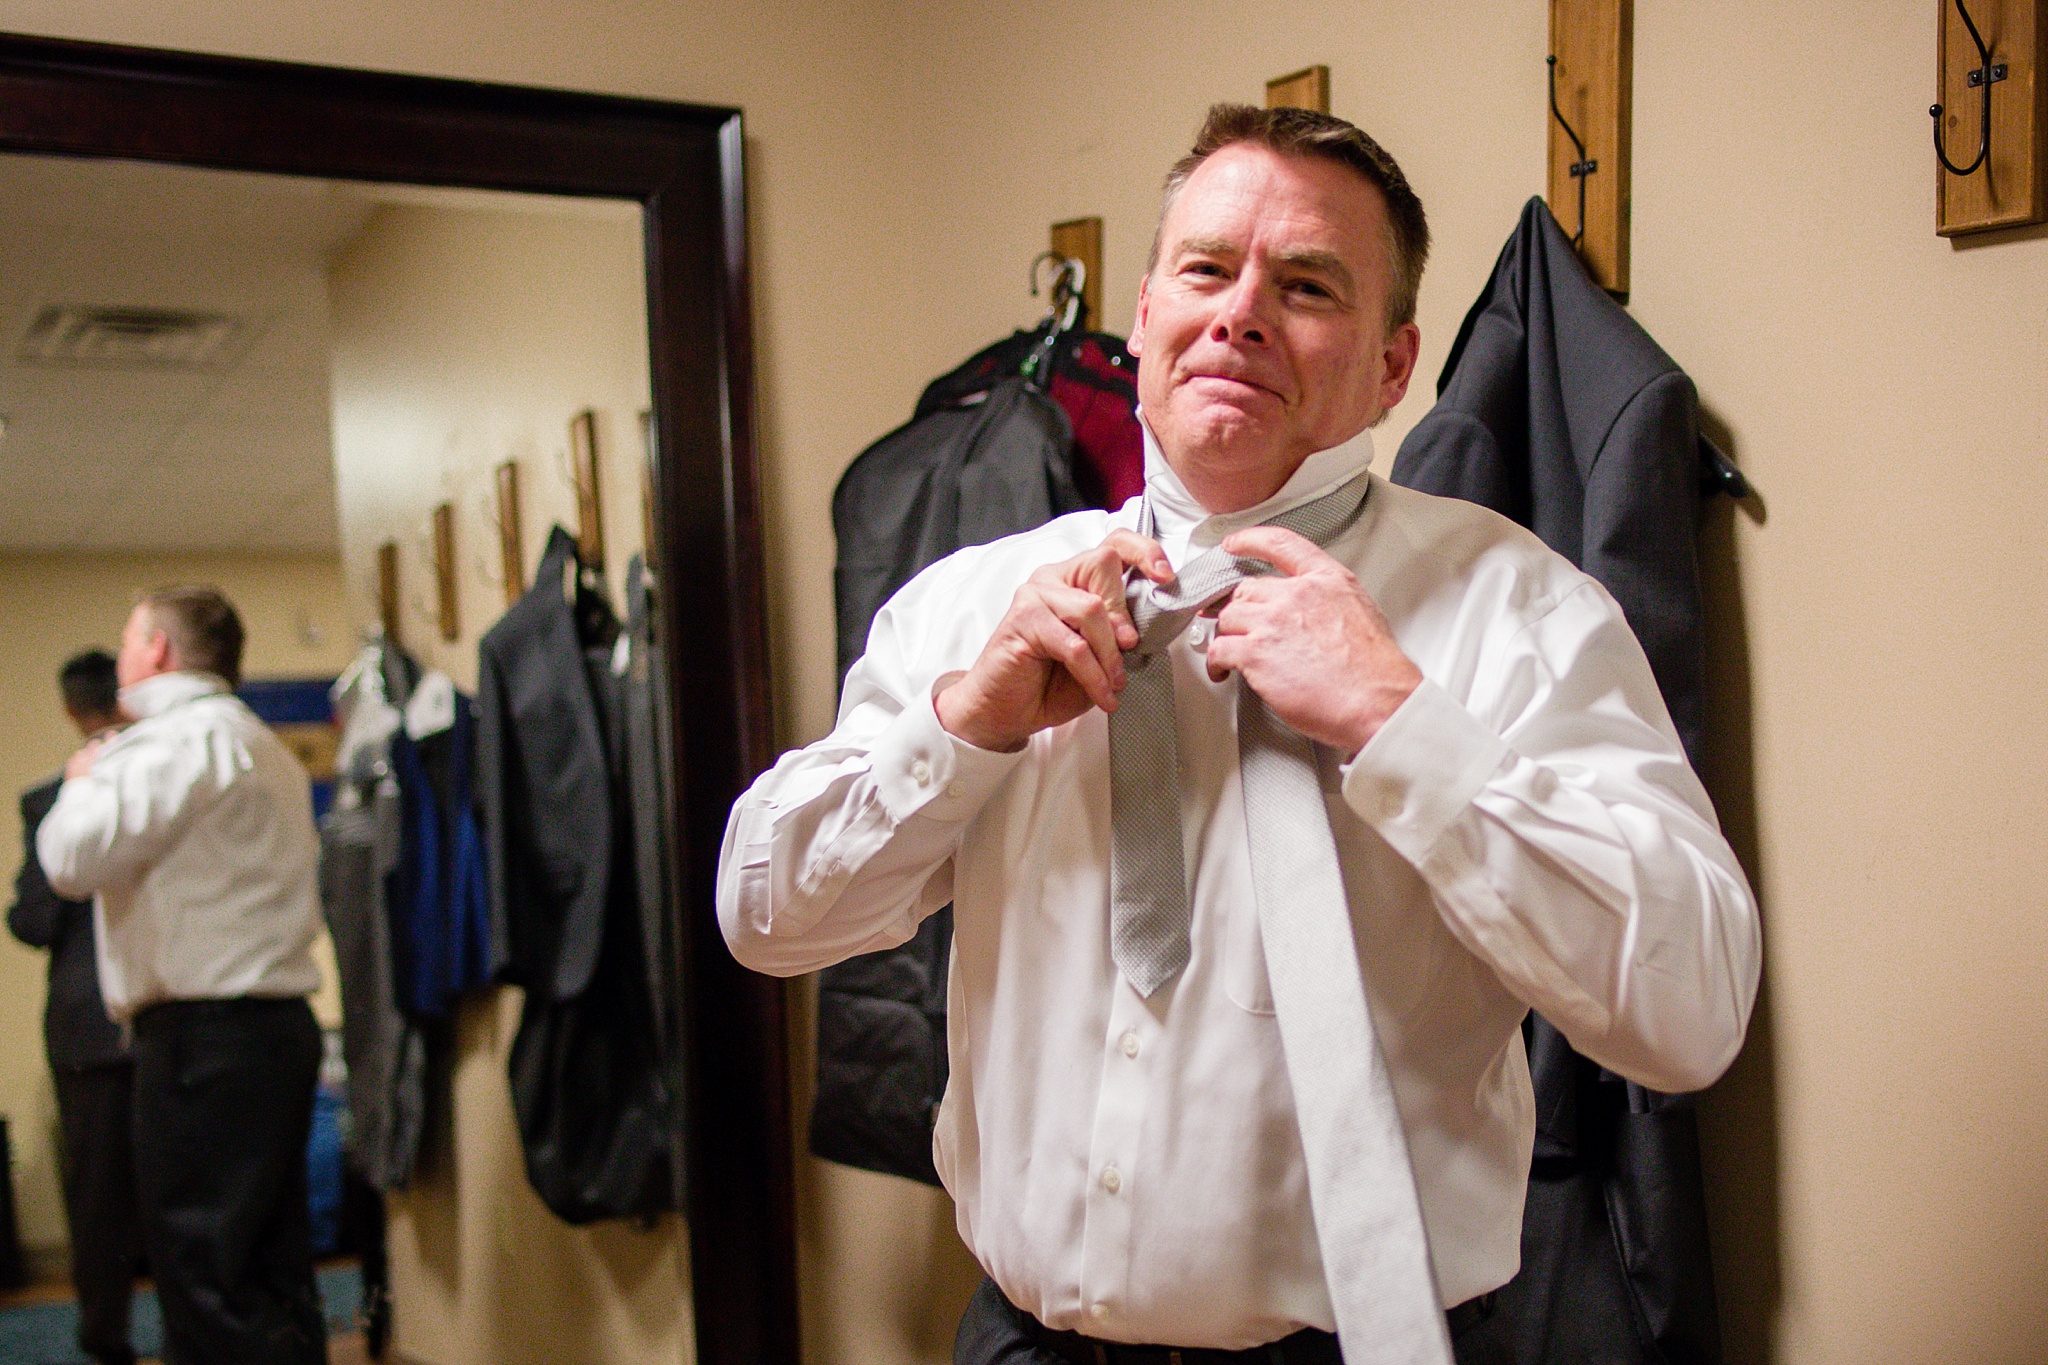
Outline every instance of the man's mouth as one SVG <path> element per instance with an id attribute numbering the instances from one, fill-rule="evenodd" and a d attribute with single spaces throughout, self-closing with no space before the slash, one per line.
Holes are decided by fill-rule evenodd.
<path id="1" fill-rule="evenodd" d="M 1200 373 L 1190 376 L 1190 381 L 1207 381 L 1221 383 L 1254 391 L 1277 399 L 1281 396 L 1276 390 L 1254 379 L 1245 376 L 1223 373 Z"/>

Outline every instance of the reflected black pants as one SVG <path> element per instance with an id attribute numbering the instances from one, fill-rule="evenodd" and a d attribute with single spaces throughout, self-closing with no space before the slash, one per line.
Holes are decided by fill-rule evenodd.
<path id="1" fill-rule="evenodd" d="M 80 1313 L 79 1343 L 83 1352 L 102 1365 L 128 1365 L 136 1359 L 130 1343 L 130 1303 L 140 1241 L 132 1159 L 132 1064 L 122 1061 L 101 1065 L 53 1069 L 62 1140 L 62 1184 L 71 1248 L 71 1277 Z"/>
<path id="2" fill-rule="evenodd" d="M 134 1157 L 147 1252 L 162 1307 L 167 1365 L 326 1365 L 326 1338 L 311 1258 L 306 1155 L 321 1048 L 320 1032 L 303 998 L 171 1002 L 146 1009 L 135 1020 Z"/>

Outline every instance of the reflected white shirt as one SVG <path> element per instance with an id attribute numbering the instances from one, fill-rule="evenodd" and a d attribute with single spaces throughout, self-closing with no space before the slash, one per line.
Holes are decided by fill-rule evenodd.
<path id="1" fill-rule="evenodd" d="M 884 606 L 846 683 L 834 732 L 782 758 L 733 808 L 721 859 L 717 906 L 730 948 L 750 968 L 789 976 L 907 941 L 925 914 L 956 904 L 948 1027 L 951 1074 L 934 1150 L 967 1244 L 1010 1300 L 1048 1324 L 1114 1340 L 1239 1349 L 1333 1322 L 1307 1199 L 1304 1163 L 1257 928 L 1237 767 L 1236 680 L 1208 681 L 1203 622 L 1173 646 L 1184 838 L 1192 871 L 1192 955 L 1181 977 L 1145 1000 L 1120 979 L 1109 951 L 1109 785 L 1106 717 L 1098 711 L 1034 737 L 1019 755 L 976 750 L 940 728 L 929 695 L 939 676 L 970 666 L 1027 574 L 1136 524 L 1136 500 L 1115 514 L 1082 512 L 932 565 Z M 1445 1306 L 1502 1285 L 1515 1271 L 1535 1118 L 1519 1021 L 1533 1004 L 1597 1062 L 1658 1090 L 1692 1091 L 1715 1079 L 1739 1050 L 1756 986 L 1760 951 L 1754 900 L 1674 733 L 1641 650 L 1608 593 L 1520 528 L 1482 509 L 1374 481 L 1360 519 L 1328 547 L 1378 601 L 1426 681 L 1350 764 L 1325 755 L 1324 784 L 1374 1019 L 1393 1076 Z M 1176 566 L 1238 529 L 1330 490 L 1370 462 L 1369 436 L 1310 458 L 1267 504 L 1230 516 L 1207 517 L 1148 442 L 1147 483 L 1161 541 Z"/>
<path id="2" fill-rule="evenodd" d="M 121 692 L 122 706 L 138 720 L 101 748 L 88 775 L 67 780 L 38 832 L 37 855 L 53 887 L 66 897 L 94 897 L 102 991 L 109 1014 L 119 1022 L 162 1000 L 309 995 L 321 985 L 311 948 L 323 922 L 317 882 L 318 850 L 307 774 L 283 743 L 211 673 L 160 674 Z"/>

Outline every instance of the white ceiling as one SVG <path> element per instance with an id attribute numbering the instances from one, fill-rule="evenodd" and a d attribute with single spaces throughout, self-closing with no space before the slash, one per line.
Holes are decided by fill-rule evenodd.
<path id="1" fill-rule="evenodd" d="M 357 235 L 380 203 L 637 217 L 636 205 L 471 191 L 346 183 L 137 163 L 0 155 L 0 519 L 0 549 L 330 551 L 338 548 L 330 432 L 327 261 Z M 223 371 L 128 370 L 22 363 L 21 340 L 43 308 L 54 305 L 183 309 L 245 316 L 256 326 L 252 345 Z"/>

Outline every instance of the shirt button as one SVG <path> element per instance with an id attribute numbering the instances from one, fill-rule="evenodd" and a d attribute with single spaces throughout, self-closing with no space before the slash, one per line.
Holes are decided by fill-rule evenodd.
<path id="1" fill-rule="evenodd" d="M 1116 1194 L 1121 1188 L 1121 1177 L 1116 1167 L 1108 1167 L 1103 1173 L 1101 1179 L 1102 1186 L 1109 1194 Z"/>
<path id="2" fill-rule="evenodd" d="M 1098 1320 L 1105 1319 L 1109 1314 L 1108 1304 L 1101 1302 L 1095 1302 L 1090 1305 L 1088 1311 L 1091 1317 Z"/>
<path id="3" fill-rule="evenodd" d="M 911 766 L 910 771 L 913 780 L 920 786 L 927 785 L 931 778 L 931 769 L 929 763 L 923 759 L 916 759 Z"/>
<path id="4" fill-rule="evenodd" d="M 1136 1058 L 1140 1051 L 1140 1041 L 1135 1031 L 1127 1031 L 1121 1038 L 1121 1049 L 1126 1058 Z"/>

